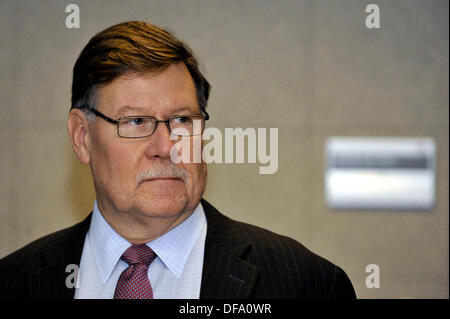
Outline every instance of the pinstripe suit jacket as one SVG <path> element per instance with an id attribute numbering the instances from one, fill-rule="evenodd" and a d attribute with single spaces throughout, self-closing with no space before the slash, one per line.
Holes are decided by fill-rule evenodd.
<path id="1" fill-rule="evenodd" d="M 289 238 L 275 234 L 267 230 L 232 220 L 224 216 L 206 201 L 202 200 L 208 226 L 205 244 L 205 253 L 200 298 L 355 298 L 355 292 L 349 279 L 342 269 L 310 251 L 299 243 Z M 84 221 L 70 228 L 49 235 L 39 239 L 0 260 L 0 298 L 74 298 L 74 288 L 66 288 L 66 279 L 69 274 L 65 271 L 68 264 L 79 264 L 86 234 L 90 224 L 91 214 Z"/>

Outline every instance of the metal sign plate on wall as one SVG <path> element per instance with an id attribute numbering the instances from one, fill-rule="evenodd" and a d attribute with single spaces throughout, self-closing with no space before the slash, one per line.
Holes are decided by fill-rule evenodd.
<path id="1" fill-rule="evenodd" d="M 410 209 L 427 210 L 433 208 L 435 200 L 435 183 L 436 149 L 434 141 L 430 138 L 346 137 L 332 137 L 327 139 L 325 146 L 325 159 L 326 163 L 325 182 L 325 195 L 327 204 L 330 208 L 341 209 Z"/>

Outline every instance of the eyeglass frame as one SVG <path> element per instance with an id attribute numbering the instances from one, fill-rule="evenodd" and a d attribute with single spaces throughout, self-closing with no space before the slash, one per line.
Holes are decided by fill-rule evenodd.
<path id="1" fill-rule="evenodd" d="M 87 105 L 83 105 L 81 106 L 75 106 L 75 108 L 82 110 L 87 110 L 91 112 L 95 115 L 110 123 L 115 124 L 117 131 L 117 135 L 122 138 L 142 138 L 147 137 L 153 135 L 157 128 L 160 122 L 164 122 L 168 129 L 170 134 L 172 134 L 172 131 L 169 124 L 171 119 L 176 117 L 185 116 L 203 116 L 205 122 L 209 119 L 209 115 L 206 111 L 202 111 L 202 113 L 198 114 L 176 115 L 170 116 L 168 120 L 159 120 L 153 116 L 139 116 L 141 115 L 133 116 L 121 116 L 115 120 L 111 118 L 99 111 Z M 156 120 L 156 124 L 151 134 L 143 136 L 133 137 L 121 136 L 119 132 L 119 128 L 120 120 L 124 118 L 137 118 L 135 117 L 142 118 L 152 118 Z M 197 136 L 202 134 L 204 130 L 205 126 L 204 124 L 201 134 L 186 135 L 182 135 L 174 134 L 175 135 L 180 137 L 184 137 Z"/>

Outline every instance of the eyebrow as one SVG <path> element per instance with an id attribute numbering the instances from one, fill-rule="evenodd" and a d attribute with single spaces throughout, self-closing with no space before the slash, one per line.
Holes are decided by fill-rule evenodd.
<path id="1" fill-rule="evenodd" d="M 145 109 L 141 107 L 134 107 L 126 105 L 119 108 L 117 115 L 120 116 L 128 112 L 135 112 L 139 114 L 137 115 L 147 115 Z M 178 107 L 172 110 L 172 115 L 177 115 L 187 111 L 193 112 L 191 106 L 186 105 L 184 106 Z"/>
<path id="2" fill-rule="evenodd" d="M 122 115 L 124 113 L 132 111 L 135 112 L 143 112 L 144 110 L 143 108 L 139 107 L 123 106 L 118 110 L 117 115 Z"/>

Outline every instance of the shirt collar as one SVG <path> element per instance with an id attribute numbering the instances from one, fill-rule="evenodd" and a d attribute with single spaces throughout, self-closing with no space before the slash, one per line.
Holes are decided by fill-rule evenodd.
<path id="1" fill-rule="evenodd" d="M 206 220 L 202 205 L 199 203 L 195 210 L 185 221 L 162 236 L 146 244 L 157 254 L 157 255 L 165 265 L 177 279 L 181 276 L 189 256 L 196 241 L 201 232 L 202 228 L 206 223 Z M 128 241 L 116 232 L 103 217 L 98 208 L 97 202 L 95 200 L 91 224 L 89 231 L 89 239 L 96 265 L 103 283 L 107 282 L 114 268 L 117 264 L 121 256 L 131 245 Z"/>
<path id="2" fill-rule="evenodd" d="M 183 222 L 162 236 L 146 244 L 156 253 L 156 254 L 177 279 L 181 276 L 189 256 L 197 240 L 201 233 L 203 227 L 206 223 L 206 217 L 202 206 L 199 202 L 199 204 L 192 214 Z"/>

